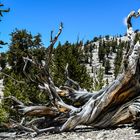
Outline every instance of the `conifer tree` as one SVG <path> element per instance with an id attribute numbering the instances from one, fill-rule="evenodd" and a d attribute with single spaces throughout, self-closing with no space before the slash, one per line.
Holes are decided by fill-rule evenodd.
<path id="1" fill-rule="evenodd" d="M 99 62 L 102 62 L 105 57 L 105 44 L 104 40 L 102 44 L 102 40 L 100 40 L 99 44 L 99 48 L 98 52 Z"/>
<path id="2" fill-rule="evenodd" d="M 116 58 L 115 56 L 114 65 L 115 69 L 114 70 L 114 74 L 115 78 L 117 78 L 117 74 L 118 76 L 120 70 L 123 57 L 123 49 L 125 45 L 125 43 L 123 42 L 121 43 L 120 43 L 117 49 Z"/>
<path id="3" fill-rule="evenodd" d="M 93 83 L 94 81 L 94 89 L 95 91 L 99 90 L 104 86 L 104 82 L 103 78 L 104 74 L 104 70 L 100 67 L 97 73 L 97 77 L 98 78 L 94 79 Z"/>
<path id="4" fill-rule="evenodd" d="M 107 59 L 105 65 L 105 74 L 109 74 L 109 72 L 111 68 L 111 67 L 109 59 Z"/>
<path id="5" fill-rule="evenodd" d="M 64 72 L 65 74 L 65 67 L 68 62 L 69 66 L 68 69 L 70 78 L 71 78 L 80 83 L 81 87 L 88 88 L 86 89 L 91 89 L 92 85 L 92 80 L 87 72 L 87 70 L 83 63 L 82 65 L 82 63 L 84 58 L 83 52 L 80 50 L 79 50 L 77 45 L 75 44 L 70 44 L 70 42 L 68 46 L 66 43 L 63 45 L 59 44 L 57 48 L 55 49 L 54 53 L 52 69 L 52 73 L 54 81 L 57 86 L 63 85 L 66 80 L 65 77 Z"/>
<path id="6" fill-rule="evenodd" d="M 109 57 L 110 51 L 110 42 L 108 41 L 105 45 L 105 50 L 107 58 Z"/>
<path id="7" fill-rule="evenodd" d="M 18 73 L 17 74 L 24 72 L 23 71 L 24 64 L 23 57 L 28 57 L 26 56 L 30 57 L 30 54 L 34 55 L 33 53 L 40 50 L 38 48 L 42 46 L 41 37 L 41 35 L 39 34 L 35 36 L 34 36 L 26 30 L 19 30 L 17 29 L 11 33 L 11 42 L 9 47 L 8 56 L 8 62 L 10 66 L 11 66 L 14 71 L 14 73 Z M 39 52 L 35 54 L 38 55 L 39 55 L 43 57 L 44 55 Z"/>

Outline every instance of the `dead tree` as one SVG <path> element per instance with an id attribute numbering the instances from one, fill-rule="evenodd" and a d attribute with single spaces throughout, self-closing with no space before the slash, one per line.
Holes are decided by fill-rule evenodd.
<path id="1" fill-rule="evenodd" d="M 49 97 L 50 103 L 51 101 L 51 106 L 28 106 L 18 100 L 14 97 L 8 97 L 15 101 L 19 108 L 19 112 L 23 114 L 25 119 L 20 122 L 11 121 L 15 124 L 14 127 L 30 132 L 34 132 L 37 134 L 44 132 L 57 132 L 68 131 L 73 129 L 79 125 L 83 125 L 95 127 L 102 128 L 117 126 L 121 124 L 130 124 L 139 119 L 140 107 L 140 49 L 140 45 L 138 41 L 135 45 L 134 41 L 136 33 L 133 30 L 131 20 L 133 17 L 137 18 L 140 14 L 135 12 L 131 12 L 127 18 L 127 35 L 130 42 L 130 49 L 124 58 L 125 63 L 127 63 L 123 69 L 123 72 L 118 76 L 116 80 L 106 87 L 97 92 L 91 93 L 85 90 L 80 88 L 79 84 L 70 78 L 68 72 L 68 64 L 66 67 L 66 71 L 65 73 L 67 81 L 65 85 L 61 87 L 56 87 L 51 77 L 48 66 L 47 62 L 42 64 L 38 63 L 35 59 L 31 59 L 28 57 L 24 58 L 25 64 L 23 71 L 27 77 L 28 75 L 26 72 L 26 66 L 29 61 L 36 67 L 40 70 L 40 72 L 33 81 L 38 83 L 38 87 L 46 93 Z M 52 33 L 51 36 L 50 52 L 52 52 L 53 46 L 58 38 L 62 31 L 62 23 L 58 33 L 53 40 Z M 67 98 L 71 101 L 71 104 L 65 103 L 62 99 Z M 26 122 L 26 117 L 34 117 L 34 119 L 29 122 Z M 80 106 L 74 106 L 74 102 L 78 102 L 76 101 L 80 102 Z M 76 89 L 72 88 L 75 84 Z"/>

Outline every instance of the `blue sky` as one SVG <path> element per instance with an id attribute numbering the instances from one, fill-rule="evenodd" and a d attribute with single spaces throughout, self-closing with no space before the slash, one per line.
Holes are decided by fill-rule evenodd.
<path id="1" fill-rule="evenodd" d="M 9 43 L 10 43 L 10 38 L 9 34 L 16 28 L 21 29 L 26 29 L 32 33 L 32 34 L 41 33 L 43 42 L 46 47 L 49 44 L 50 32 L 52 29 L 56 32 L 58 31 L 59 23 L 62 21 L 64 24 L 64 29 L 59 39 L 63 43 L 68 40 L 70 42 L 76 42 L 78 35 L 80 39 L 84 39 L 84 41 L 93 39 L 93 37 L 101 35 L 114 35 L 125 34 L 126 28 L 123 22 L 128 13 L 132 10 L 138 10 L 140 7 L 140 0 L 0 0 L 0 2 L 4 3 L 6 8 L 10 7 L 11 9 L 10 13 L 4 14 L 3 20 L 0 24 L 0 38 Z M 140 20 L 136 20 L 138 21 L 134 21 L 134 27 L 140 29 Z M 1 50 L 8 50 L 8 47 Z"/>

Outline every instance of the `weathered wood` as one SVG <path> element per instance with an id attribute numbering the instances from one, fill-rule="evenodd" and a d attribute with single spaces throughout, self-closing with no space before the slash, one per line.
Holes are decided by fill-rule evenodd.
<path id="1" fill-rule="evenodd" d="M 22 103 L 14 99 L 18 103 L 20 108 L 19 111 L 22 111 L 23 115 L 28 116 L 43 116 L 46 118 L 38 118 L 30 122 L 25 124 L 25 126 L 34 131 L 38 134 L 44 132 L 60 132 L 73 129 L 78 125 L 87 125 L 100 128 L 104 128 L 108 127 L 117 126 L 121 124 L 132 123 L 137 120 L 139 121 L 140 105 L 140 45 L 138 41 L 135 45 L 134 41 L 136 33 L 133 30 L 131 21 L 132 17 L 139 18 L 140 12 L 137 13 L 133 11 L 128 15 L 127 20 L 127 36 L 130 43 L 130 49 L 124 58 L 126 60 L 127 64 L 123 71 L 117 78 L 114 82 L 97 92 L 91 93 L 85 90 L 81 89 L 78 83 L 69 78 L 67 66 L 66 67 L 66 71 L 65 76 L 66 74 L 67 81 L 66 85 L 59 88 L 55 86 L 49 72 L 48 65 L 49 64 L 41 65 L 40 70 L 40 74 L 37 81 L 31 80 L 38 83 L 39 88 L 45 92 L 49 97 L 51 103 L 52 103 L 53 107 L 39 106 L 26 106 Z M 51 40 L 50 51 L 49 57 L 52 52 L 52 48 L 58 37 L 62 31 L 62 23 L 60 29 L 53 41 L 51 33 Z M 40 66 L 36 61 L 28 58 L 24 58 L 25 62 L 25 66 L 23 70 L 26 76 L 28 76 L 25 71 L 28 60 L 35 66 Z M 61 97 L 69 99 L 71 101 L 70 105 L 64 102 Z M 40 129 L 37 124 L 41 123 L 39 122 L 44 122 L 44 127 Z M 70 86 L 73 84 L 76 85 L 76 89 L 74 89 Z M 81 103 L 77 106 L 75 106 L 76 101 L 77 102 Z M 51 120 L 50 116 L 53 118 Z"/>

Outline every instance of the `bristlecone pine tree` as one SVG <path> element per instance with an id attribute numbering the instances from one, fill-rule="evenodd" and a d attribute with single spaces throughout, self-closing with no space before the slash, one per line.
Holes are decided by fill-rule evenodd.
<path id="1" fill-rule="evenodd" d="M 55 86 L 53 82 L 48 68 L 51 56 L 51 53 L 54 45 L 62 31 L 63 27 L 61 23 L 58 34 L 53 38 L 51 33 L 51 43 L 49 47 L 50 49 L 49 60 L 45 63 L 39 63 L 33 59 L 26 57 L 23 58 L 25 63 L 24 72 L 25 73 L 26 66 L 27 62 L 31 62 L 34 66 L 40 69 L 40 74 L 36 76 L 36 83 L 38 83 L 38 87 L 42 90 L 49 96 L 50 104 L 48 105 L 40 105 L 28 106 L 20 101 L 14 97 L 8 97 L 4 99 L 10 99 L 15 102 L 15 106 L 18 111 L 23 114 L 23 119 L 19 122 L 14 121 L 16 120 L 11 120 L 14 125 L 11 125 L 11 127 L 33 133 L 39 134 L 43 132 L 59 132 L 66 131 L 74 129 L 78 125 L 86 125 L 94 127 L 103 128 L 115 126 L 128 123 L 139 122 L 140 104 L 140 50 L 140 45 L 138 41 L 135 45 L 134 41 L 136 33 L 133 30 L 131 22 L 132 17 L 136 18 L 140 16 L 139 12 L 132 11 L 127 18 L 127 33 L 128 39 L 130 43 L 130 48 L 128 52 L 124 58 L 125 63 L 127 63 L 127 67 L 124 67 L 123 72 L 118 76 L 116 80 L 106 87 L 95 93 L 90 93 L 85 90 L 81 89 L 78 83 L 72 80 L 69 76 L 68 69 L 68 65 L 66 65 L 65 74 L 67 80 L 67 84 L 59 88 Z M 77 107 L 72 104 L 77 101 L 81 104 Z M 67 99 L 71 101 L 71 105 L 65 102 Z M 75 85 L 75 89 L 72 88 L 71 85 Z M 31 120 L 29 122 L 29 116 Z"/>

